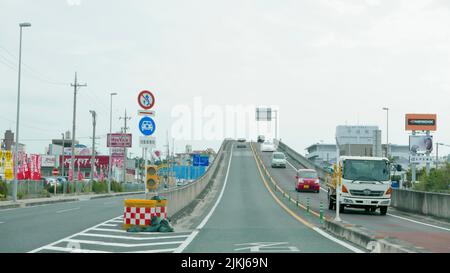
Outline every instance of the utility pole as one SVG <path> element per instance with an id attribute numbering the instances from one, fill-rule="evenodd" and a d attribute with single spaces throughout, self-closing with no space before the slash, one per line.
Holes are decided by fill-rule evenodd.
<path id="1" fill-rule="evenodd" d="M 61 163 L 62 161 L 61 166 L 61 176 L 64 177 L 64 159 L 65 159 L 64 155 L 65 139 L 65 135 L 66 134 L 62 133 L 62 158 Z M 63 191 L 63 196 L 66 192 L 66 188 L 67 184 L 64 178 L 63 182 L 64 180 Z"/>
<path id="2" fill-rule="evenodd" d="M 127 129 L 128 129 L 127 125 L 127 121 L 132 119 L 129 116 L 128 118 L 127 113 L 125 108 L 125 113 L 124 117 L 119 117 L 119 120 L 124 120 L 124 127 L 122 127 L 122 133 L 125 134 L 126 134 Z M 126 170 L 127 152 L 127 148 L 124 148 L 124 152 L 123 167 L 123 182 L 126 182 Z"/>
<path id="3" fill-rule="evenodd" d="M 94 171 L 96 167 L 95 166 L 95 137 L 96 119 L 96 112 L 93 110 L 88 111 L 91 113 L 93 120 L 93 130 L 92 145 L 92 149 L 91 168 L 91 172 L 90 176 L 91 182 L 92 183 L 94 179 Z"/>
<path id="4" fill-rule="evenodd" d="M 71 182 L 75 181 L 74 176 L 75 178 L 75 169 L 74 165 L 75 159 L 75 149 L 76 129 L 76 100 L 77 92 L 79 87 L 85 87 L 88 85 L 86 84 L 79 84 L 77 78 L 77 74 L 75 71 L 75 75 L 74 84 L 71 84 L 72 87 L 74 87 L 74 94 L 73 115 L 73 124 L 72 133 L 71 154 L 71 161 L 70 166 L 72 173 L 72 177 Z M 78 192 L 78 188 L 76 186 L 76 192 Z"/>

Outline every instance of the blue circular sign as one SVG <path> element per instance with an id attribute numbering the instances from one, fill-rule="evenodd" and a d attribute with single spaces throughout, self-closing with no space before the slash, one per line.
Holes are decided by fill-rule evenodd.
<path id="1" fill-rule="evenodd" d="M 144 117 L 140 120 L 139 124 L 139 128 L 142 134 L 146 136 L 148 136 L 152 135 L 155 131 L 156 127 L 155 123 L 153 119 L 149 117 Z"/>

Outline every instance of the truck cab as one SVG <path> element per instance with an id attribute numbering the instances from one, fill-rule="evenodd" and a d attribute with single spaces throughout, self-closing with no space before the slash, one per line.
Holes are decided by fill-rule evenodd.
<path id="1" fill-rule="evenodd" d="M 384 157 L 343 156 L 339 157 L 339 166 L 341 166 L 341 174 L 340 205 L 339 209 L 343 212 L 345 207 L 363 208 L 368 212 L 375 212 L 379 207 L 381 215 L 385 215 L 390 204 L 392 191 L 390 179 L 390 164 L 388 159 Z M 336 205 L 336 183 L 339 175 L 335 175 L 335 178 L 329 183 L 327 183 L 329 189 L 328 194 L 329 209 L 334 209 Z"/>

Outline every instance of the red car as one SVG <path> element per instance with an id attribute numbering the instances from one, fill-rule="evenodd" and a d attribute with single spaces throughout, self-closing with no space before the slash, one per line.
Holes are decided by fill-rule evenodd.
<path id="1" fill-rule="evenodd" d="M 316 171 L 312 169 L 301 169 L 297 171 L 296 181 L 297 179 L 296 187 L 296 191 L 310 191 L 314 192 L 319 193 L 320 189 L 320 181 Z"/>

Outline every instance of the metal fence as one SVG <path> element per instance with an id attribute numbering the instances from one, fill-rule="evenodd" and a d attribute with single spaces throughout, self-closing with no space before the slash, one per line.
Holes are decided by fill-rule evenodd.
<path id="1" fill-rule="evenodd" d="M 42 198 L 54 196 L 55 189 L 54 184 L 50 185 L 44 181 L 40 180 L 36 181 L 30 180 L 25 180 L 21 181 L 18 181 L 17 194 L 17 199 L 21 199 Z M 66 182 L 66 195 L 87 193 L 88 194 L 96 193 L 98 194 L 107 193 L 107 189 L 108 181 L 100 182 L 75 181 L 73 182 Z M 125 192 L 144 191 L 144 183 L 125 183 L 113 182 L 111 186 L 113 193 L 114 191 L 121 192 Z M 7 195 L 6 200 L 12 200 L 13 190 L 13 181 L 0 181 L 0 183 L 4 183 L 7 188 Z M 56 196 L 64 193 L 64 183 L 57 183 L 56 192 Z"/>

